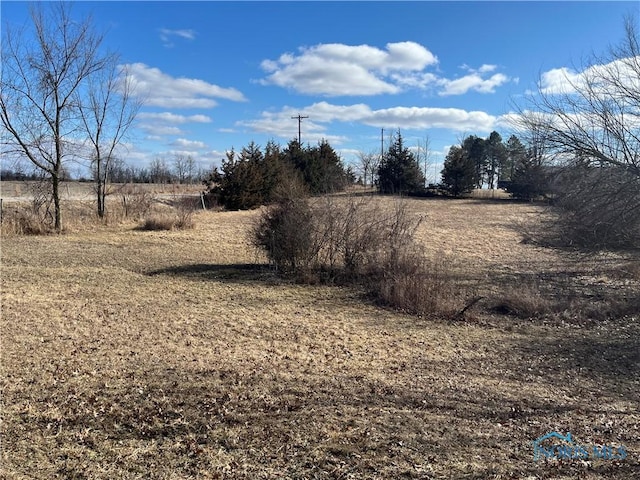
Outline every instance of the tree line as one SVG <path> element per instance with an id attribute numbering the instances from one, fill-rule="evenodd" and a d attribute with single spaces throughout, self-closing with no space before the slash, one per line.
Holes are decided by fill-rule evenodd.
<path id="1" fill-rule="evenodd" d="M 115 183 L 119 184 L 128 183 L 192 184 L 202 184 L 210 175 L 212 167 L 205 168 L 197 164 L 193 156 L 177 155 L 170 159 L 163 157 L 156 157 L 146 166 L 137 166 L 130 164 L 118 157 L 113 157 L 101 174 L 104 178 L 105 185 L 108 195 L 108 185 Z M 27 181 L 38 181 L 46 179 L 46 174 L 36 169 L 25 169 L 23 165 L 17 164 L 12 167 L 3 167 L 0 171 L 0 179 L 4 180 Z M 94 169 L 87 173 L 83 170 L 74 174 L 64 165 L 59 174 L 60 181 L 97 182 L 98 172 Z"/>
<path id="2" fill-rule="evenodd" d="M 552 170 L 546 166 L 538 146 L 525 143 L 517 136 L 512 134 L 505 143 L 498 131 L 493 131 L 487 138 L 471 135 L 464 138 L 460 144 L 451 147 L 445 159 L 442 173 L 442 188 L 450 195 L 458 197 L 485 186 L 490 189 L 499 188 L 506 190 L 513 198 L 532 200 L 549 194 L 551 189 L 550 179 Z"/>
<path id="3" fill-rule="evenodd" d="M 210 203 L 219 204 L 230 209 L 250 209 L 262 205 L 272 203 L 282 196 L 295 192 L 299 195 L 312 194 L 322 194 L 342 191 L 356 179 L 351 167 L 346 167 L 339 156 L 326 140 L 322 140 L 315 146 L 303 146 L 295 138 L 283 147 L 273 141 L 268 142 L 263 151 L 255 142 L 251 142 L 238 153 L 233 148 L 228 152 L 219 169 L 215 168 L 205 183 L 208 191 L 207 196 Z"/>

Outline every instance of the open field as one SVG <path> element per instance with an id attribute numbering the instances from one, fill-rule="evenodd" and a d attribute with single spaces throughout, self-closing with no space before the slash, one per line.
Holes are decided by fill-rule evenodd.
<path id="1" fill-rule="evenodd" d="M 258 212 L 197 212 L 193 231 L 139 232 L 132 223 L 78 228 L 62 236 L 10 236 L 2 239 L 2 461 L 0 479 L 231 479 L 304 478 L 377 479 L 413 478 L 460 479 L 640 479 L 640 315 L 637 309 L 640 269 L 637 256 L 608 254 L 591 257 L 543 248 L 522 241 L 521 229 L 541 216 L 541 207 L 500 201 L 417 199 L 407 201 L 413 213 L 427 216 L 418 233 L 427 250 L 447 263 L 472 296 L 484 297 L 462 319 L 450 320 L 415 318 L 374 304 L 356 289 L 324 285 L 296 285 L 277 278 L 247 240 L 247 232 Z M 628 456 L 622 460 L 533 460 L 533 440 L 551 431 L 571 433 L 577 444 L 624 446 Z"/>
<path id="2" fill-rule="evenodd" d="M 203 185 L 198 183 L 190 184 L 146 184 L 140 183 L 135 185 L 129 184 L 110 184 L 110 191 L 114 196 L 128 187 L 133 187 L 140 191 L 144 191 L 159 197 L 167 198 L 173 195 L 190 194 L 198 193 L 203 190 Z M 12 203 L 17 202 L 29 202 L 33 198 L 32 189 L 39 183 L 35 181 L 0 181 L 0 196 L 4 202 Z M 70 182 L 62 182 L 60 190 L 60 196 L 62 201 L 90 201 L 95 199 L 94 184 L 89 182 L 68 181 Z"/>

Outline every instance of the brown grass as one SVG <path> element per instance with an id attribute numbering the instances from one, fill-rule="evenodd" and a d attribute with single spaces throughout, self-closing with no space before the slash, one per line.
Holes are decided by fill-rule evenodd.
<path id="1" fill-rule="evenodd" d="M 521 243 L 513 222 L 535 218 L 539 211 L 533 205 L 423 199 L 410 201 L 415 214 L 428 215 L 419 230 L 427 253 L 453 259 L 451 272 L 484 299 L 472 308 L 466 321 L 425 320 L 375 306 L 352 289 L 290 284 L 275 277 L 245 237 L 257 212 L 197 212 L 193 230 L 140 232 L 131 224 L 72 231 L 62 236 L 11 236 L 2 240 L 2 455 L 0 477 L 10 479 L 89 478 L 93 479 L 320 478 L 528 478 L 617 479 L 636 478 L 640 465 L 640 397 L 640 322 L 637 314 L 597 321 L 583 314 L 585 305 L 603 304 L 638 292 L 638 280 L 619 268 L 636 260 L 609 255 L 590 259 Z M 624 445 L 630 455 L 623 461 L 534 463 L 531 441 L 552 430 L 571 433 L 580 443 Z M 568 297 L 577 310 L 526 319 L 496 313 L 491 308 L 512 286 L 532 286 L 542 298 Z"/>
<path id="2" fill-rule="evenodd" d="M 148 230 L 190 229 L 194 227 L 192 213 L 202 208 L 200 198 L 197 193 L 201 188 L 197 185 L 116 184 L 111 186 L 106 201 L 106 215 L 102 218 L 97 217 L 95 197 L 91 183 L 67 182 L 61 188 L 62 223 L 64 233 L 95 232 L 108 227 L 129 227 L 136 225 Z M 54 233 L 52 205 L 48 210 L 35 201 L 33 191 L 43 192 L 36 182 L 5 182 L 0 182 L 3 203 L 2 222 L 0 226 L 0 233 L 2 237 L 26 235 L 41 235 Z"/>
<path id="3" fill-rule="evenodd" d="M 161 214 L 154 214 L 144 219 L 139 228 L 141 230 L 151 231 L 168 230 L 182 230 L 194 228 L 194 222 L 191 214 L 187 212 L 179 212 L 178 214 L 165 212 Z"/>

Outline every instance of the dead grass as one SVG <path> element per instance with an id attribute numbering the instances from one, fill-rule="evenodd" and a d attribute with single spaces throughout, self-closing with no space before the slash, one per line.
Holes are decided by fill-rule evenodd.
<path id="1" fill-rule="evenodd" d="M 466 321 L 425 320 L 378 307 L 351 289 L 318 285 L 293 285 L 277 278 L 245 237 L 257 212 L 196 212 L 193 230 L 140 232 L 128 223 L 48 237 L 7 237 L 2 240 L 2 456 L 0 477 L 10 479 L 88 478 L 95 479 L 425 478 L 482 479 L 514 478 L 635 479 L 640 468 L 640 375 L 640 327 L 637 313 L 596 322 L 561 314 L 523 319 L 490 311 L 491 302 L 516 285 L 533 285 L 544 299 L 564 295 L 576 302 L 607 301 L 638 291 L 638 281 L 618 267 L 635 260 L 611 255 L 589 259 L 521 243 L 513 221 L 537 216 L 535 205 L 425 199 L 410 201 L 415 214 L 428 214 L 420 229 L 427 253 L 453 259 L 452 272 L 486 298 L 471 309 Z M 532 440 L 552 430 L 571 433 L 582 444 L 625 445 L 629 455 L 624 461 L 533 462 Z"/>
<path id="2" fill-rule="evenodd" d="M 166 230 L 182 230 L 195 228 L 191 212 L 165 213 L 160 214 L 156 213 L 146 218 L 141 224 L 139 228 L 141 230 L 151 231 Z"/>

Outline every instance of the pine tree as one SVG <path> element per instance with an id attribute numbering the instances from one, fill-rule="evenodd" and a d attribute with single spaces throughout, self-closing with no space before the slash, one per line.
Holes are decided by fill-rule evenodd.
<path id="1" fill-rule="evenodd" d="M 447 192 L 451 195 L 457 197 L 472 191 L 475 185 L 476 165 L 462 146 L 452 146 L 449 151 L 445 160 L 442 172 L 442 183 Z"/>
<path id="2" fill-rule="evenodd" d="M 304 148 L 298 143 L 297 139 L 293 139 L 289 143 L 287 147 L 283 152 L 281 157 L 284 163 L 290 165 L 301 174 L 304 182 L 311 193 L 316 194 L 326 193 L 343 190 L 346 185 L 346 176 L 343 164 L 340 158 L 335 151 L 327 141 L 323 139 L 317 146 Z"/>
<path id="3" fill-rule="evenodd" d="M 505 146 L 502 141 L 502 138 L 498 132 L 493 131 L 488 138 L 484 141 L 486 160 L 486 168 L 485 168 L 487 183 L 490 189 L 495 189 L 498 178 L 502 177 L 501 167 L 502 167 L 507 157 L 507 151 Z"/>
<path id="4" fill-rule="evenodd" d="M 546 170 L 540 157 L 535 153 L 535 149 L 530 149 L 527 153 L 520 157 L 515 165 L 512 179 L 506 190 L 515 198 L 527 200 L 534 200 L 550 192 L 550 184 L 547 170 Z"/>
<path id="5" fill-rule="evenodd" d="M 486 141 L 483 139 L 474 135 L 472 135 L 465 138 L 462 143 L 461 147 L 464 151 L 465 157 L 474 165 L 474 174 L 473 176 L 475 188 L 481 189 L 485 179 L 485 175 L 487 168 L 487 158 L 485 145 Z"/>
<path id="6" fill-rule="evenodd" d="M 526 155 L 526 147 L 516 135 L 512 135 L 508 140 L 506 144 L 506 154 L 505 162 L 501 167 L 500 173 L 501 172 L 500 179 L 504 181 L 512 181 L 516 166 L 523 160 Z"/>
<path id="7" fill-rule="evenodd" d="M 378 169 L 378 185 L 381 193 L 400 194 L 408 194 L 420 192 L 424 190 L 425 178 L 416 158 L 410 150 L 404 145 L 402 136 L 400 130 L 398 130 L 392 141 L 386 154 L 382 160 Z"/>

